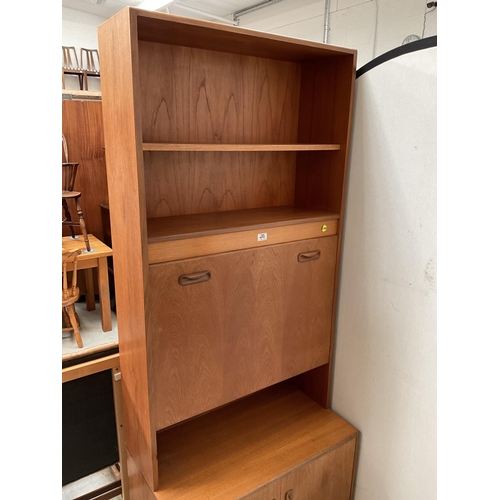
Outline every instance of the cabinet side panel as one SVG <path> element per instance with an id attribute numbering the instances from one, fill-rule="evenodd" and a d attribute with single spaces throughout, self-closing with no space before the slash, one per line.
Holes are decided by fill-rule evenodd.
<path id="1" fill-rule="evenodd" d="M 126 498 L 130 500 L 156 500 L 156 497 L 145 480 L 131 455 L 127 449 L 127 468 L 129 484 Z"/>
<path id="2" fill-rule="evenodd" d="M 130 16 L 130 9 L 125 9 L 98 27 L 99 50 L 101 61 L 101 82 L 103 119 L 105 142 L 111 228 L 113 240 L 113 257 L 122 378 L 125 438 L 127 446 L 141 472 L 152 487 L 156 482 L 156 442 L 151 432 L 148 393 L 145 317 L 145 296 L 147 284 L 147 248 L 142 149 L 140 138 L 140 117 L 134 97 L 136 93 L 137 79 L 133 74 L 133 67 L 137 62 L 136 33 L 135 18 Z"/>
<path id="3" fill-rule="evenodd" d="M 350 440 L 343 445 L 321 456 L 298 468 L 283 478 L 282 483 L 282 495 L 291 490 L 292 492 L 291 498 L 296 498 L 302 500 L 316 500 L 320 499 L 337 500 L 350 500 L 357 438 Z"/>
<path id="4" fill-rule="evenodd" d="M 302 68 L 300 113 L 298 141 L 316 143 L 335 143 L 340 145 L 340 151 L 315 153 L 311 152 L 298 153 L 297 164 L 296 201 L 299 206 L 327 210 L 337 213 L 342 213 L 345 175 L 349 145 L 355 73 L 355 57 L 348 56 L 321 62 L 321 61 L 304 62 Z"/>
<path id="5" fill-rule="evenodd" d="M 332 59 L 328 61 L 312 61 L 303 63 L 301 82 L 301 102 L 299 116 L 299 142 L 331 142 L 340 144 L 340 150 L 332 152 L 301 152 L 297 154 L 295 197 L 296 205 L 301 207 L 328 210 L 340 214 L 338 233 L 338 248 L 335 265 L 334 304 L 332 323 L 331 361 L 328 366 L 307 374 L 298 381 L 298 385 L 319 403 L 327 407 L 331 404 L 331 390 L 335 341 L 335 329 L 338 280 L 338 272 L 341 255 L 345 197 L 352 111 L 355 84 L 356 54 Z M 322 396 L 319 391 L 324 388 L 327 392 Z"/>

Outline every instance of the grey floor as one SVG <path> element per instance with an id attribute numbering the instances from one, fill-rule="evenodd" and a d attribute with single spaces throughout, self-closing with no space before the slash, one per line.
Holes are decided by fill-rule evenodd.
<path id="1" fill-rule="evenodd" d="M 100 349 L 104 350 L 118 345 L 118 333 L 115 313 L 112 311 L 112 330 L 108 332 L 103 332 L 102 329 L 100 313 L 100 304 L 96 302 L 96 309 L 93 311 L 87 311 L 86 306 L 84 302 L 79 302 L 74 305 L 80 320 L 80 332 L 83 343 L 83 348 L 78 348 L 72 331 L 66 332 L 62 332 L 62 355 L 63 361 L 70 359 L 87 355 Z"/>
<path id="2" fill-rule="evenodd" d="M 62 487 L 62 500 L 73 500 L 82 495 L 95 490 L 100 487 L 107 485 L 117 480 L 117 477 L 111 467 L 109 467 Z M 122 500 L 122 496 L 118 495 L 111 500 Z"/>
<path id="3" fill-rule="evenodd" d="M 64 361 L 81 357 L 94 352 L 111 348 L 118 345 L 118 334 L 116 320 L 116 315 L 112 312 L 112 331 L 108 332 L 103 332 L 101 327 L 100 308 L 99 303 L 96 303 L 96 310 L 87 312 L 85 303 L 76 303 L 75 308 L 80 320 L 80 331 L 83 343 L 83 347 L 79 349 L 76 343 L 73 332 L 62 332 L 62 358 Z M 62 500 L 73 500 L 82 495 L 113 482 L 117 480 L 116 472 L 110 467 L 109 467 L 62 487 Z M 122 500 L 122 496 L 118 495 L 112 500 Z"/>

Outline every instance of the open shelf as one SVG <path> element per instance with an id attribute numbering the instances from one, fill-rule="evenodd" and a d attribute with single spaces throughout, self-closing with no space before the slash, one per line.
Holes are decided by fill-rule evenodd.
<path id="1" fill-rule="evenodd" d="M 340 144 L 205 144 L 171 143 L 143 143 L 143 150 L 146 151 L 204 151 L 202 152 L 219 151 L 241 152 L 250 151 L 270 151 L 274 152 L 283 151 L 333 151 L 340 150 Z"/>
<path id="2" fill-rule="evenodd" d="M 287 381 L 242 399 L 221 408 L 158 433 L 159 490 L 155 492 L 157 499 L 179 500 L 213 498 L 236 499 L 283 476 L 289 471 L 327 451 L 331 451 L 358 436 L 358 431 L 335 413 L 320 406 Z"/>
<path id="3" fill-rule="evenodd" d="M 320 237 L 337 235 L 339 214 L 324 211 L 305 209 L 293 206 L 270 207 L 167 217 L 151 218 L 147 220 L 148 234 L 149 256 L 150 263 L 155 263 L 237 250 Z"/>

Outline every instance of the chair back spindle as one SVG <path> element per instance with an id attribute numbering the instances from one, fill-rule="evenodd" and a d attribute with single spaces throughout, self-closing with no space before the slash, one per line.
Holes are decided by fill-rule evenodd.
<path id="1" fill-rule="evenodd" d="M 62 134 L 62 144 L 64 156 L 64 160 L 63 163 L 68 163 L 69 161 L 69 155 L 68 151 L 67 142 L 64 134 Z"/>
<path id="2" fill-rule="evenodd" d="M 74 190 L 74 186 L 77 174 L 79 163 L 62 163 L 62 169 L 63 173 L 62 178 L 63 183 L 62 186 L 62 190 L 69 192 Z"/>
<path id="3" fill-rule="evenodd" d="M 67 46 L 62 46 L 63 64 L 63 68 L 72 69 L 81 69 L 78 59 L 77 54 L 75 47 Z"/>
<path id="4" fill-rule="evenodd" d="M 79 289 L 77 285 L 78 257 L 81 253 L 80 249 L 63 255 L 62 260 L 62 296 L 63 304 L 70 299 L 78 298 L 79 294 Z M 71 288 L 68 287 L 68 272 L 72 271 Z M 72 267 L 68 271 L 68 263 Z"/>
<path id="5" fill-rule="evenodd" d="M 93 49 L 81 48 L 80 53 L 80 57 L 81 67 L 90 73 L 99 73 L 100 69 L 99 53 L 97 49 Z"/>

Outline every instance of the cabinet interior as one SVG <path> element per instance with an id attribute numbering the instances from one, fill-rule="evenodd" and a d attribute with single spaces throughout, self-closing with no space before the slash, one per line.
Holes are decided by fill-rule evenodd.
<path id="1" fill-rule="evenodd" d="M 340 453 L 348 455 L 343 460 L 352 461 L 357 430 L 337 415 L 320 407 L 288 381 L 266 389 L 228 405 L 158 433 L 158 457 L 160 478 L 157 499 L 191 500 L 200 498 L 241 498 L 262 486 L 285 477 L 288 472 L 299 466 L 303 466 L 323 453 L 329 453 L 340 447 Z M 342 446 L 349 440 L 348 446 Z M 338 498 L 342 498 L 338 490 Z"/>
<path id="2" fill-rule="evenodd" d="M 319 210 L 324 217 L 340 216 L 344 166 L 347 143 L 346 127 L 349 117 L 349 102 L 337 96 L 337 87 L 349 84 L 352 74 L 351 56 L 318 57 L 299 46 L 283 55 L 268 50 L 263 57 L 258 46 L 236 54 L 238 42 L 220 46 L 212 40 L 218 50 L 210 50 L 206 39 L 190 39 L 188 45 L 182 45 L 182 37 L 151 41 L 155 23 L 142 27 L 139 21 L 138 58 L 145 200 L 145 209 L 148 222 L 148 238 L 153 231 L 157 240 L 163 229 L 165 236 L 185 238 L 183 232 L 175 233 L 175 227 L 181 225 L 177 217 L 183 217 L 182 225 L 190 225 L 188 216 L 236 211 L 257 211 L 264 208 L 285 207 L 302 209 L 301 223 L 306 221 L 308 209 L 314 218 Z M 237 230 L 236 219 L 220 218 L 218 232 Z M 261 210 L 257 226 L 280 222 L 272 214 Z M 203 235 L 204 219 L 199 218 L 198 232 Z"/>

